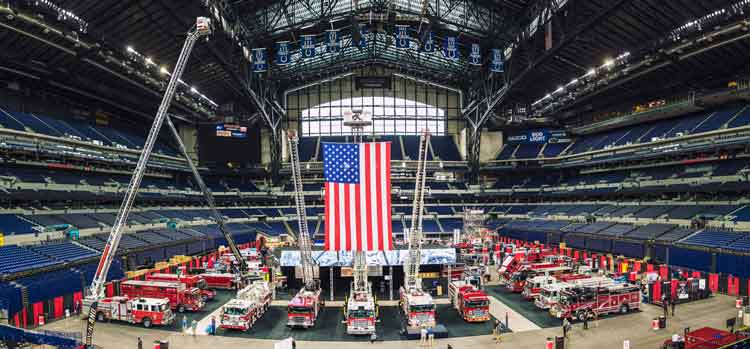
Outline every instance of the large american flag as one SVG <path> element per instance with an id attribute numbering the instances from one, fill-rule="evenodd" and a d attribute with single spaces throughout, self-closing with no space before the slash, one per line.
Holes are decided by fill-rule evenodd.
<path id="1" fill-rule="evenodd" d="M 392 249 L 390 158 L 391 142 L 353 143 L 323 143 L 323 150 L 325 185 L 325 249 L 331 251 L 380 251 Z"/>

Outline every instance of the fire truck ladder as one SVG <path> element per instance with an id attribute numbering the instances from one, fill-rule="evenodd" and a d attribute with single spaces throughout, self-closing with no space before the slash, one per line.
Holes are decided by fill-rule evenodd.
<path id="1" fill-rule="evenodd" d="M 426 159 L 427 147 L 429 143 L 430 134 L 428 130 L 424 130 L 420 138 L 419 152 L 414 193 L 414 198 L 412 210 L 411 224 L 409 234 L 409 252 L 408 257 L 404 264 L 405 276 L 405 290 L 421 290 L 421 282 L 418 276 L 421 259 L 422 231 L 422 224 L 424 205 L 424 191 L 426 176 Z"/>
<path id="2" fill-rule="evenodd" d="M 185 146 L 179 134 L 170 117 L 166 116 L 166 121 L 175 139 L 182 154 L 185 158 L 202 193 L 206 202 L 209 206 L 212 212 L 213 218 L 227 242 L 233 255 L 238 262 L 241 276 L 248 271 L 248 266 L 226 225 L 226 220 L 222 214 L 216 209 L 214 197 L 206 185 L 198 171 L 194 163 L 188 154 Z"/>
<path id="3" fill-rule="evenodd" d="M 295 131 L 289 129 L 288 134 L 292 177 L 295 193 L 295 202 L 297 214 L 298 226 L 298 244 L 300 251 L 303 280 L 305 289 L 310 290 L 315 290 L 319 287 L 318 283 L 314 281 L 314 264 L 311 253 L 311 242 L 308 230 L 306 212 L 300 166 L 298 147 L 299 140 Z"/>
<path id="4" fill-rule="evenodd" d="M 365 252 L 361 251 L 356 251 L 354 255 L 353 270 L 353 294 L 364 293 L 370 293 L 367 278 L 368 278 L 367 271 L 366 256 Z"/>
<path id="5" fill-rule="evenodd" d="M 210 19 L 203 17 L 197 17 L 196 26 L 190 29 L 158 110 L 125 194 L 124 198 L 105 245 L 85 301 L 85 305 L 89 307 L 88 322 L 86 326 L 86 334 L 85 341 L 86 347 L 91 348 L 98 301 L 104 297 L 104 286 L 109 269 L 116 252 L 131 209 L 133 205 L 157 137 L 172 101 L 180 78 L 187 63 L 191 50 L 198 39 L 211 33 Z"/>

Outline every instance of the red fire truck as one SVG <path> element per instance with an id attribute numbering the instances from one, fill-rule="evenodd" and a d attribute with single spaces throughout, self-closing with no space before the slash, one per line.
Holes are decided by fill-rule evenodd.
<path id="1" fill-rule="evenodd" d="M 309 328 L 314 326 L 318 315 L 322 307 L 320 289 L 313 291 L 302 289 L 292 299 L 288 304 L 288 311 L 287 326 L 292 327 L 298 327 Z"/>
<path id="2" fill-rule="evenodd" d="M 552 276 L 546 275 L 538 275 L 527 279 L 522 292 L 522 295 L 525 300 L 532 300 L 536 298 L 540 293 L 543 287 L 552 284 L 557 283 L 558 279 Z"/>
<path id="3" fill-rule="evenodd" d="M 110 297 L 105 298 L 98 302 L 96 317 L 97 321 L 113 320 L 126 322 L 134 324 L 143 324 L 144 327 L 148 328 L 154 325 L 169 325 L 174 321 L 175 317 L 170 308 L 168 299 L 164 298 L 131 298 L 123 296 Z"/>
<path id="4" fill-rule="evenodd" d="M 489 299 L 486 293 L 478 289 L 474 285 L 462 280 L 451 282 L 448 286 L 448 294 L 452 305 L 459 313 L 466 322 L 483 322 L 489 320 Z"/>
<path id="5" fill-rule="evenodd" d="M 146 279 L 152 281 L 177 282 L 183 283 L 188 288 L 199 288 L 201 296 L 204 302 L 209 300 L 213 300 L 217 292 L 208 288 L 205 279 L 199 275 L 173 274 L 155 273 L 146 276 Z"/>
<path id="6" fill-rule="evenodd" d="M 187 310 L 192 311 L 199 311 L 203 309 L 204 304 L 199 289 L 195 288 L 187 288 L 183 283 L 177 282 L 149 281 L 133 280 L 128 280 L 121 283 L 120 287 L 122 295 L 134 298 L 138 297 L 159 298 L 165 298 L 169 299 L 170 307 L 181 313 Z"/>
<path id="7" fill-rule="evenodd" d="M 235 289 L 237 284 L 240 283 L 240 279 L 237 275 L 230 273 L 204 273 L 199 275 L 205 280 L 208 287 L 210 288 L 231 289 Z"/>
<path id="8" fill-rule="evenodd" d="M 615 284 L 610 286 L 600 287 L 582 287 L 561 291 L 559 302 L 554 306 L 550 308 L 550 314 L 558 318 L 574 317 L 579 320 L 583 320 L 587 316 L 591 317 L 604 315 L 617 312 L 624 313 L 640 308 L 640 290 L 638 286 L 627 284 Z"/>

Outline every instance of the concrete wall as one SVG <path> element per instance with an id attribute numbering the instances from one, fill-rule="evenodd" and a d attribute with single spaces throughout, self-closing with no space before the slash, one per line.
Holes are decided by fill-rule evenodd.
<path id="1" fill-rule="evenodd" d="M 480 161 L 488 161 L 495 160 L 500 152 L 504 144 L 503 135 L 502 131 L 491 132 L 486 130 L 486 129 L 482 131 L 481 140 L 480 157 Z"/>
<path id="2" fill-rule="evenodd" d="M 189 156 L 195 161 L 198 162 L 198 150 L 197 129 L 194 125 L 184 124 L 179 126 L 178 131 L 181 139 L 184 144 Z"/>

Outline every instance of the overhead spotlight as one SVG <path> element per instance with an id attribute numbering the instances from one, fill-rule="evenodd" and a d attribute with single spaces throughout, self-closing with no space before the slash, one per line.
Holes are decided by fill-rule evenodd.
<path id="1" fill-rule="evenodd" d="M 614 63 L 615 62 L 611 59 L 606 59 L 604 62 L 603 67 L 611 67 Z"/>
<path id="2" fill-rule="evenodd" d="M 569 84 L 572 85 L 578 83 L 579 80 L 578 79 L 574 79 L 572 80 L 571 80 Z"/>
<path id="3" fill-rule="evenodd" d="M 586 76 L 592 76 L 596 74 L 596 70 L 593 68 L 591 68 L 586 74 Z"/>
<path id="4" fill-rule="evenodd" d="M 556 93 L 564 92 L 564 88 L 563 86 L 560 86 L 557 88 L 558 89 L 553 92 Z"/>
<path id="5" fill-rule="evenodd" d="M 145 60 L 145 62 L 149 65 L 154 65 L 154 63 L 152 59 L 153 58 L 147 57 Z"/>
<path id="6" fill-rule="evenodd" d="M 131 46 L 127 46 L 126 48 L 127 52 L 131 53 L 135 53 L 135 51 L 133 47 Z"/>
<path id="7" fill-rule="evenodd" d="M 166 74 L 168 73 L 168 69 L 167 71 L 166 67 L 162 66 L 161 68 L 160 66 L 160 73 L 162 74 Z"/>
<path id="8" fill-rule="evenodd" d="M 190 90 L 191 92 L 195 94 L 196 93 L 198 92 L 196 88 L 195 87 L 191 87 Z"/>

